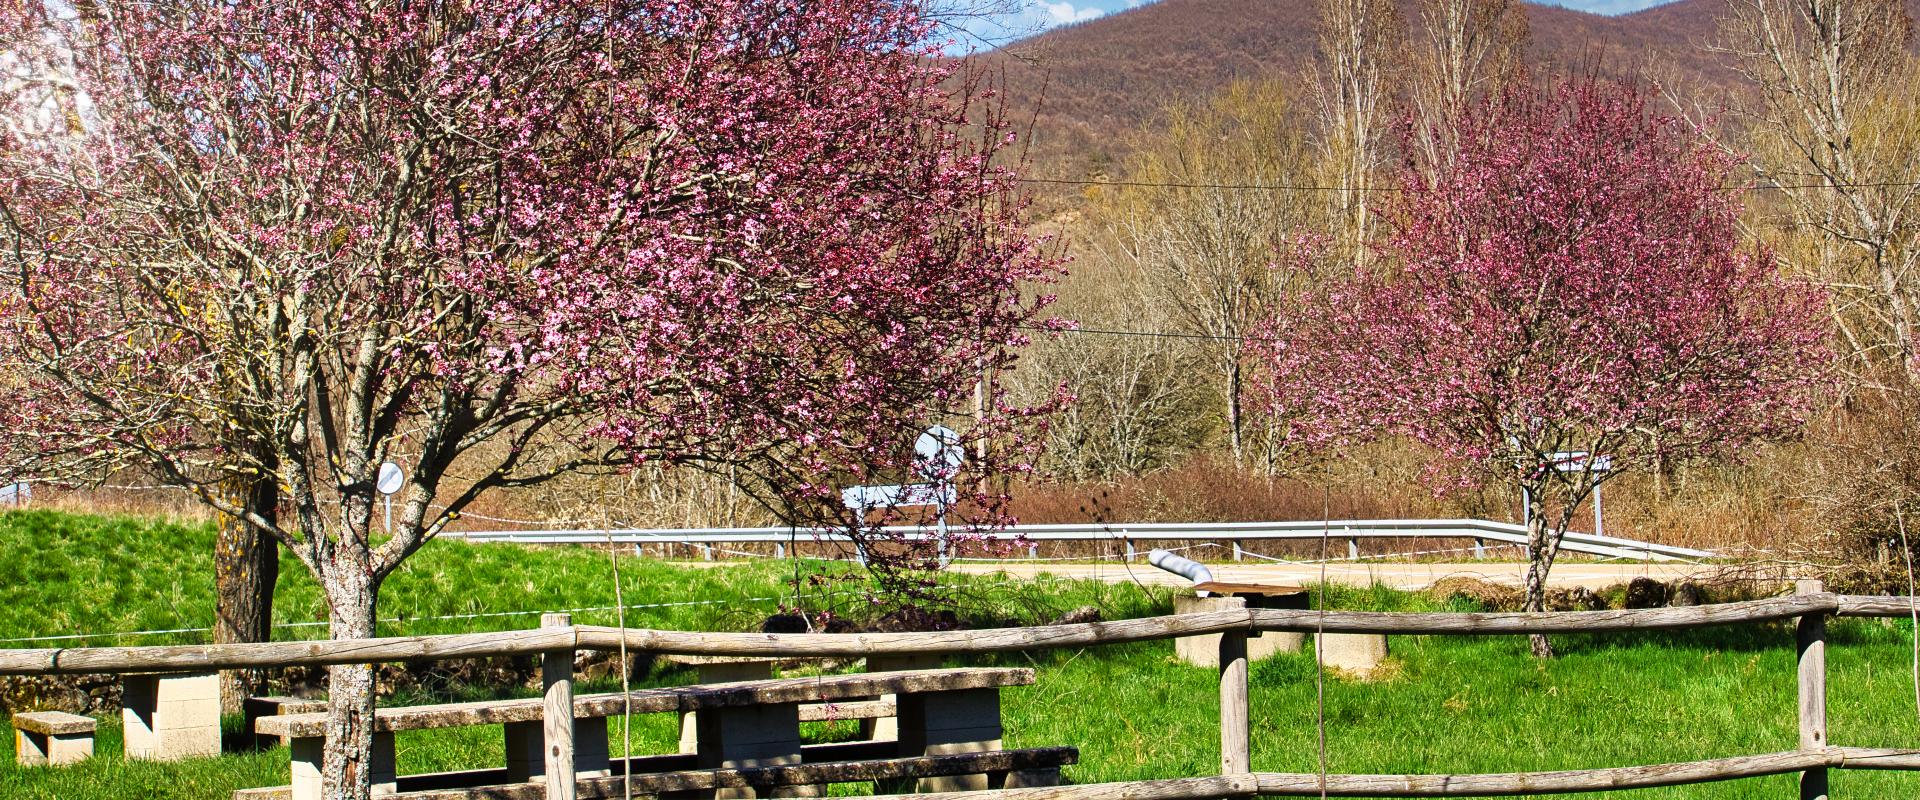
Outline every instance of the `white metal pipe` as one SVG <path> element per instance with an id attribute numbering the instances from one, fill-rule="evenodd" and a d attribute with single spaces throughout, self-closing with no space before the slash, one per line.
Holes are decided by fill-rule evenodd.
<path id="1" fill-rule="evenodd" d="M 1196 584 L 1211 582 L 1214 578 L 1210 570 L 1203 564 L 1162 549 L 1153 549 L 1148 555 L 1148 563 L 1153 566 L 1186 578 Z M 1201 596 L 1207 596 L 1207 591 L 1197 593 Z"/>

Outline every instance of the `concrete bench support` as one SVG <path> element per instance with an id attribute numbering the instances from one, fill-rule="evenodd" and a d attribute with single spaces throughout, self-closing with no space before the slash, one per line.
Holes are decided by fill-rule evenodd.
<path id="1" fill-rule="evenodd" d="M 96 723 L 89 717 L 54 711 L 50 712 L 27 712 L 14 715 L 16 761 L 21 766 L 62 766 L 84 761 L 92 756 Z"/>
<path id="2" fill-rule="evenodd" d="M 697 716 L 697 767 L 704 769 L 737 769 L 801 765 L 803 761 L 799 729 L 798 703 L 779 703 L 763 705 L 702 710 Z M 759 797 L 753 787 L 715 789 L 697 793 L 702 797 L 728 800 Z M 788 786 L 774 791 L 773 797 L 816 797 L 824 794 L 820 786 Z"/>
<path id="3" fill-rule="evenodd" d="M 871 656 L 867 658 L 865 667 L 867 672 L 881 672 L 905 670 L 928 670 L 942 668 L 944 657 L 939 654 L 912 654 L 908 655 L 887 655 Z M 899 737 L 899 728 L 897 716 L 887 716 L 862 721 L 862 738 L 873 741 L 897 741 Z M 897 702 L 897 696 L 889 694 L 876 698 L 883 702 Z"/>
<path id="4" fill-rule="evenodd" d="M 970 754 L 1001 750 L 1003 731 L 997 687 L 900 695 L 897 702 L 900 739 L 900 755 L 904 757 Z M 984 790 L 990 788 L 988 774 L 977 774 L 917 779 L 915 792 L 950 792 Z"/>
<path id="5" fill-rule="evenodd" d="M 708 660 L 702 660 L 695 663 L 699 684 L 707 684 L 766 679 L 772 678 L 774 661 L 767 659 L 737 659 L 716 658 Z M 698 744 L 697 721 L 698 712 L 687 712 L 682 714 L 679 752 L 685 754 L 696 753 Z"/>
<path id="6" fill-rule="evenodd" d="M 219 755 L 221 746 L 219 680 L 216 672 L 128 675 L 123 678 L 123 716 L 125 756 L 130 760 L 172 761 L 192 757 Z"/>
<path id="7" fill-rule="evenodd" d="M 1059 786 L 1061 781 L 1061 771 L 1059 767 L 1051 767 L 1019 770 L 993 774 L 998 780 L 999 785 L 992 788 L 1016 789 L 1052 787 Z M 990 779 L 990 785 L 994 782 Z"/>
<path id="8" fill-rule="evenodd" d="M 1175 655 L 1181 662 L 1195 666 L 1213 668 L 1219 667 L 1219 644 L 1222 634 L 1206 634 L 1175 639 Z M 1249 662 L 1261 660 L 1277 653 L 1301 652 L 1304 641 L 1304 634 L 1292 632 L 1262 632 L 1249 637 L 1247 641 L 1247 655 Z M 1248 607 L 1247 598 L 1234 596 L 1212 596 L 1208 597 L 1174 596 L 1174 610 L 1176 614 L 1183 614 L 1242 609 Z"/>
<path id="9" fill-rule="evenodd" d="M 540 721 L 505 723 L 506 754 L 508 775 L 515 782 L 542 782 L 546 780 L 544 723 Z M 608 740 L 608 717 L 589 717 L 574 719 L 575 770 L 579 778 L 605 777 L 611 774 Z"/>
<path id="10" fill-rule="evenodd" d="M 1316 646 L 1323 664 L 1328 667 L 1345 671 L 1363 677 L 1369 676 L 1380 667 L 1389 653 L 1387 638 L 1384 634 L 1352 634 L 1329 633 L 1317 635 Z"/>
<path id="11" fill-rule="evenodd" d="M 291 800 L 322 800 L 322 789 L 324 737 L 297 737 L 291 741 Z M 373 795 L 392 795 L 396 790 L 397 782 L 393 733 L 376 731 L 373 735 L 372 770 Z"/>
<path id="12" fill-rule="evenodd" d="M 243 702 L 244 728 L 253 738 L 255 746 L 262 749 L 278 744 L 287 744 L 289 739 L 277 735 L 256 733 L 256 723 L 260 718 L 273 716 L 309 713 L 321 713 L 327 711 L 327 702 L 323 700 L 313 700 L 282 696 L 246 697 Z"/>

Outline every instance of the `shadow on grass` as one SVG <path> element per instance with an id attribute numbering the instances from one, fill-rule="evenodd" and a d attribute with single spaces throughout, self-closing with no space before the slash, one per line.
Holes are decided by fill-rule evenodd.
<path id="1" fill-rule="evenodd" d="M 221 717 L 221 753 L 251 753 L 267 749 L 274 743 L 268 742 L 256 743 L 254 735 L 246 728 L 244 716 L 228 714 Z"/>

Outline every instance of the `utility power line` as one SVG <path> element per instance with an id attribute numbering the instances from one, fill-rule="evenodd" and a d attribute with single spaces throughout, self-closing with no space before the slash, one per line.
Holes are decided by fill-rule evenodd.
<path id="1" fill-rule="evenodd" d="M 1224 341 L 1244 341 L 1275 342 L 1280 340 L 1271 338 L 1173 332 L 1120 330 L 1077 327 L 1069 328 L 1053 328 L 1042 326 L 1023 325 L 1018 327 L 1023 330 L 1048 333 L 1069 333 L 1191 340 Z"/>

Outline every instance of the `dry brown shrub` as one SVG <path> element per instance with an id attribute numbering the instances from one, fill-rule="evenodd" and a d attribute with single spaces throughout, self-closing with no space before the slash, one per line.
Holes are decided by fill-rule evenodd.
<path id="1" fill-rule="evenodd" d="M 1428 595 L 1435 600 L 1443 603 L 1459 599 L 1471 601 L 1488 611 L 1505 611 L 1518 610 L 1522 604 L 1523 594 L 1519 588 L 1490 582 L 1470 577 L 1454 576 L 1441 579 L 1427 589 Z"/>

